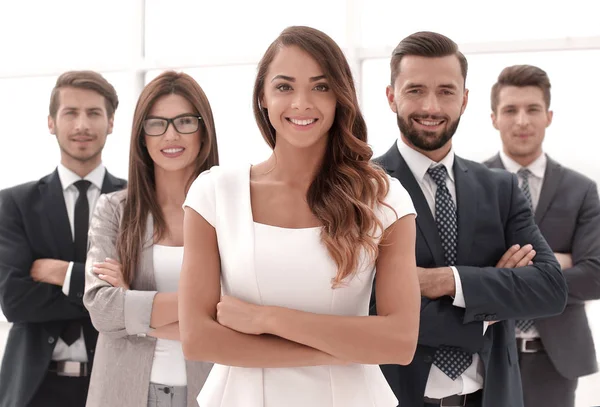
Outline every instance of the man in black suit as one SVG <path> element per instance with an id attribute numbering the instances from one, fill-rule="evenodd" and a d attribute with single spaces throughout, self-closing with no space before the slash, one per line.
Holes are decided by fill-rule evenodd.
<path id="1" fill-rule="evenodd" d="M 585 310 L 585 301 L 600 299 L 600 203 L 595 182 L 571 169 L 562 166 L 543 153 L 542 145 L 547 127 L 551 124 L 553 113 L 550 108 L 550 81 L 545 71 L 532 65 L 518 65 L 504 68 L 491 92 L 492 124 L 500 132 L 503 148 L 500 153 L 485 162 L 488 167 L 505 169 L 518 176 L 520 186 L 535 214 L 535 220 L 560 264 L 569 288 L 568 302 L 564 312 L 555 317 L 516 321 L 516 331 L 525 407 L 574 407 L 578 378 L 598 371 L 595 349 Z"/>
<path id="2" fill-rule="evenodd" d="M 88 223 L 96 201 L 101 193 L 109 193 L 123 188 L 126 182 L 109 174 L 102 164 L 101 155 L 108 134 L 112 133 L 114 114 L 119 101 L 114 88 L 100 74 L 89 71 L 66 72 L 59 77 L 51 96 L 48 123 L 50 132 L 55 135 L 60 148 L 61 162 L 53 173 L 39 180 L 0 191 L 0 305 L 8 321 L 13 323 L 8 337 L 0 374 L 0 407 L 85 407 L 89 377 L 97 335 L 82 302 L 84 287 L 84 267 L 86 258 Z"/>
<path id="3" fill-rule="evenodd" d="M 395 48 L 391 62 L 391 84 L 386 91 L 390 108 L 396 113 L 401 136 L 389 151 L 377 160 L 391 176 L 398 178 L 410 194 L 417 212 L 417 232 L 416 253 L 422 297 L 419 343 L 413 360 L 408 366 L 384 365 L 382 370 L 403 407 L 444 406 L 523 407 L 513 319 L 541 317 L 560 313 L 564 308 L 567 295 L 566 284 L 558 263 L 534 222 L 532 214 L 514 176 L 456 156 L 452 148 L 452 139 L 468 101 L 468 92 L 465 88 L 467 61 L 454 42 L 444 35 L 421 31 L 406 38 Z"/>

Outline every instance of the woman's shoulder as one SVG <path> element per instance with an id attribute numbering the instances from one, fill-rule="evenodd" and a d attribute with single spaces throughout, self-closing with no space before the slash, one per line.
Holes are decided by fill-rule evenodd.
<path id="1" fill-rule="evenodd" d="M 380 213 L 385 229 L 398 219 L 410 214 L 416 215 L 416 211 L 411 196 L 399 180 L 386 174 L 389 187 L 386 195 L 383 200 L 383 205 L 380 205 Z"/>
<path id="2" fill-rule="evenodd" d="M 200 173 L 194 181 L 194 184 L 211 185 L 214 187 L 216 184 L 227 183 L 233 178 L 244 178 L 249 177 L 250 165 L 225 166 L 214 166 Z"/>

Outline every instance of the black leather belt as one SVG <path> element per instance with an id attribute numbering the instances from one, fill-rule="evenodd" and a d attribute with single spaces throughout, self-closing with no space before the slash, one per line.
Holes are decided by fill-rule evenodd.
<path id="1" fill-rule="evenodd" d="M 524 353 L 534 353 L 546 350 L 544 349 L 543 343 L 540 338 L 525 339 L 521 338 L 516 339 L 517 344 L 517 348 L 519 352 Z"/>
<path id="2" fill-rule="evenodd" d="M 48 370 L 60 376 L 79 377 L 84 377 L 89 375 L 90 371 L 88 362 L 59 361 L 51 361 Z"/>
<path id="3" fill-rule="evenodd" d="M 426 397 L 424 397 L 424 402 L 427 404 L 431 404 L 442 407 L 462 407 L 466 406 L 468 401 L 470 402 L 480 400 L 483 392 L 479 390 L 473 393 L 464 395 L 454 395 L 446 397 L 441 399 L 437 399 Z"/>

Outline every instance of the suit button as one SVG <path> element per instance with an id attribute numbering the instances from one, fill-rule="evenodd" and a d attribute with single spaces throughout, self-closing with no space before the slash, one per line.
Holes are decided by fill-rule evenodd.
<path id="1" fill-rule="evenodd" d="M 55 338 L 51 337 L 48 338 L 48 343 L 51 344 L 53 344 L 55 342 Z"/>
<path id="2" fill-rule="evenodd" d="M 164 387 L 163 390 L 165 394 L 169 394 L 170 392 L 170 388 L 166 387 Z"/>
<path id="3" fill-rule="evenodd" d="M 428 364 L 431 363 L 432 363 L 433 359 L 431 355 L 426 355 L 424 358 L 424 362 Z"/>
<path id="4" fill-rule="evenodd" d="M 91 353 L 93 354 L 95 351 L 95 349 L 91 349 L 90 352 Z"/>
<path id="5" fill-rule="evenodd" d="M 475 320 L 478 321 L 483 321 L 485 318 L 483 314 L 476 314 L 474 317 Z"/>
<path id="6" fill-rule="evenodd" d="M 83 294 L 79 292 L 78 294 L 77 292 L 77 298 L 82 298 L 83 296 Z"/>

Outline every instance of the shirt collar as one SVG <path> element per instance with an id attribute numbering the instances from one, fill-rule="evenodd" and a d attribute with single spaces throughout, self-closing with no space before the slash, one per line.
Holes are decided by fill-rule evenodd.
<path id="1" fill-rule="evenodd" d="M 547 164 L 547 156 L 543 153 L 528 166 L 524 168 L 529 169 L 535 178 L 543 179 L 545 172 Z M 501 150 L 499 154 L 502 162 L 506 170 L 512 173 L 517 173 L 524 166 L 522 166 L 511 158 L 503 151 Z"/>
<path id="2" fill-rule="evenodd" d="M 92 171 L 83 178 L 64 166 L 62 163 L 59 163 L 57 168 L 58 174 L 63 190 L 63 191 L 67 189 L 76 182 L 83 179 L 90 181 L 92 185 L 96 186 L 101 191 L 106 170 L 102 163 Z"/>
<path id="3" fill-rule="evenodd" d="M 455 156 L 453 146 L 446 156 L 438 163 L 432 160 L 426 156 L 410 147 L 400 138 L 398 138 L 397 143 L 398 149 L 417 181 L 422 182 L 428 169 L 436 166 L 440 164 L 445 166 L 449 177 L 454 183 L 454 174 L 453 170 L 454 158 Z"/>

